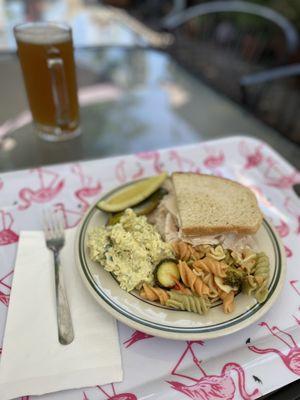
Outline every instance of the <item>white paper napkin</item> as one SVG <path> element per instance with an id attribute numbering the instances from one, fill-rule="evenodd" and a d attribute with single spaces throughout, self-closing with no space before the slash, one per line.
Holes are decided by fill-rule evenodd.
<path id="1" fill-rule="evenodd" d="M 74 254 L 75 230 L 68 230 L 66 234 L 66 244 L 61 253 L 61 258 L 66 289 L 71 311 L 75 335 L 75 339 L 70 345 L 64 346 L 58 343 L 57 332 L 54 273 L 54 268 L 52 264 L 52 255 L 46 248 L 42 231 L 21 232 L 17 255 L 7 320 L 0 366 L 0 400 L 6 400 L 23 395 L 36 395 L 68 389 L 105 384 L 122 380 L 121 358 L 116 321 L 109 315 L 93 300 L 84 286 L 76 269 Z"/>

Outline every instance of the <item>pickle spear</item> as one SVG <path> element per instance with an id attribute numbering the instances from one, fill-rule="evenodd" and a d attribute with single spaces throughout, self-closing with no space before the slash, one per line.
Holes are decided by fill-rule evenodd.
<path id="1" fill-rule="evenodd" d="M 146 199 L 135 207 L 131 207 L 132 209 L 138 216 L 143 215 L 147 215 L 151 213 L 157 206 L 162 198 L 167 192 L 164 188 L 160 188 L 159 189 Z M 109 225 L 113 225 L 119 222 L 123 214 L 123 211 L 117 213 L 113 213 L 109 216 L 107 224 Z"/>
<path id="2" fill-rule="evenodd" d="M 167 177 L 167 172 L 162 173 L 162 174 L 141 180 L 130 184 L 120 188 L 112 193 L 109 197 L 104 200 L 98 202 L 97 206 L 101 211 L 116 213 L 124 210 L 127 208 L 132 208 L 142 202 L 157 191 L 163 183 Z"/>

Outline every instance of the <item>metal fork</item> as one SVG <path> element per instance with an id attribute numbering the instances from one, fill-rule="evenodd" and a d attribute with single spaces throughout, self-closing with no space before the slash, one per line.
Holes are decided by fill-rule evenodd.
<path id="1" fill-rule="evenodd" d="M 47 248 L 53 252 L 55 272 L 56 305 L 57 313 L 58 334 L 59 342 L 64 345 L 70 344 L 74 338 L 74 333 L 70 310 L 64 287 L 62 270 L 59 255 L 61 250 L 65 244 L 65 236 L 62 222 L 59 216 L 49 212 L 44 212 L 44 231 L 46 244 Z"/>

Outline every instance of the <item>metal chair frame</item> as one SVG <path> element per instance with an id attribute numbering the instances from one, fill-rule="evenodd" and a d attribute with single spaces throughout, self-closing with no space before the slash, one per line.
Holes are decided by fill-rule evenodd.
<path id="1" fill-rule="evenodd" d="M 172 13 L 163 19 L 162 23 L 162 27 L 168 30 L 172 30 L 182 25 L 193 18 L 215 13 L 228 12 L 246 13 L 262 17 L 272 22 L 276 25 L 281 28 L 286 40 L 287 49 L 289 54 L 293 53 L 299 47 L 299 37 L 296 29 L 291 22 L 279 13 L 267 7 L 243 1 L 235 0 L 230 0 L 228 1 L 214 1 L 197 5 L 176 13 Z"/>

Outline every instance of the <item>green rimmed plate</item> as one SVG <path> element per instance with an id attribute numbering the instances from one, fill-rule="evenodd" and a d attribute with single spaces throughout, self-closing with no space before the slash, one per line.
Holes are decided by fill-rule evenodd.
<path id="1" fill-rule="evenodd" d="M 215 338 L 235 332 L 248 326 L 263 316 L 274 304 L 283 286 L 285 280 L 286 268 L 285 252 L 278 236 L 271 225 L 265 220 L 255 236 L 261 250 L 269 256 L 270 262 L 270 271 L 269 294 L 265 302 L 260 305 L 254 298 L 241 294 L 235 297 L 236 308 L 232 314 L 224 314 L 221 305 L 210 309 L 207 315 L 201 316 L 197 314 L 164 308 L 159 305 L 140 299 L 136 294 L 123 291 L 111 274 L 104 270 L 98 263 L 92 262 L 89 258 L 86 244 L 88 231 L 105 224 L 107 215 L 95 207 L 98 201 L 90 207 L 78 228 L 75 251 L 78 270 L 88 290 L 98 303 L 115 318 L 133 328 L 149 334 L 171 339 L 194 340 Z M 104 198 L 113 192 L 109 192 Z"/>

